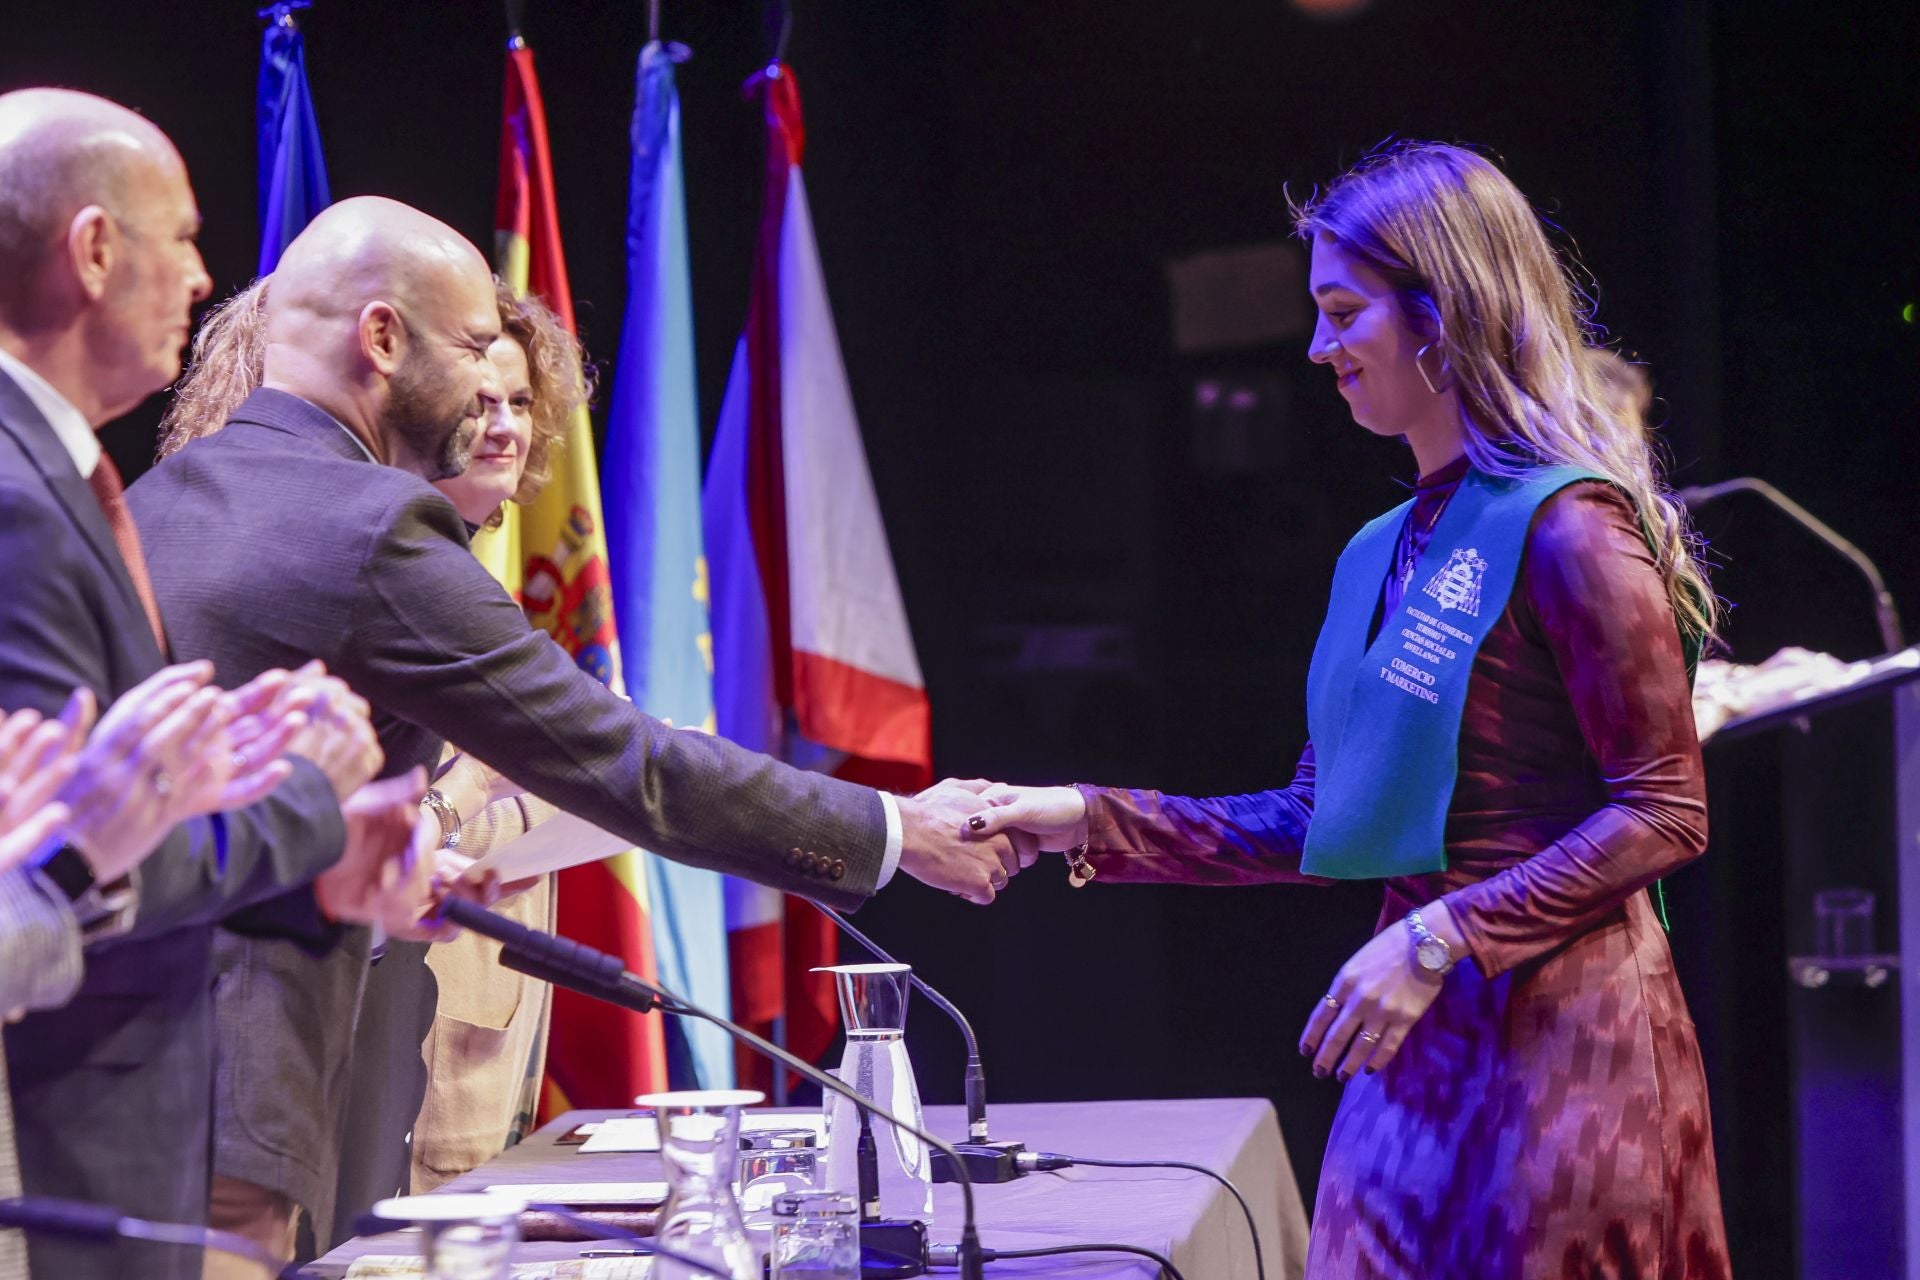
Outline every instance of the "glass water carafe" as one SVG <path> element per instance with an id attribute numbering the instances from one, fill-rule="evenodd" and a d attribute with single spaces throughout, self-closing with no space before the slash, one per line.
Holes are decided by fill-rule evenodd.
<path id="1" fill-rule="evenodd" d="M 898 964 L 857 964 L 826 967 L 815 971 L 833 974 L 846 1033 L 846 1046 L 838 1076 L 846 1085 L 915 1127 L 925 1129 L 918 1088 L 904 1042 L 904 1024 L 911 983 L 909 966 Z M 931 1152 L 920 1139 L 874 1117 L 870 1123 L 876 1148 L 881 1216 L 932 1222 Z M 849 1100 L 835 1095 L 829 1112 L 826 1186 L 833 1191 L 859 1195 L 858 1150 L 861 1128 L 860 1109 Z"/>
<path id="2" fill-rule="evenodd" d="M 656 1113 L 670 1196 L 660 1211 L 654 1239 L 667 1250 L 725 1270 L 735 1280 L 758 1280 L 762 1273 L 760 1253 L 748 1236 L 733 1186 L 739 1154 L 740 1107 L 765 1101 L 762 1093 L 740 1090 L 691 1090 L 643 1095 L 635 1100 L 637 1106 L 652 1108 Z M 703 1274 L 663 1254 L 656 1258 L 651 1275 L 657 1280 L 706 1280 Z"/>

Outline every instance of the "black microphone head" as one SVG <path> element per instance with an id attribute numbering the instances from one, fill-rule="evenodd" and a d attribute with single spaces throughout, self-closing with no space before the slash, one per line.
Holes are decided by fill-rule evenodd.
<path id="1" fill-rule="evenodd" d="M 112 1240 L 118 1236 L 122 1214 L 117 1208 L 88 1202 L 33 1195 L 0 1201 L 0 1226 L 15 1227 L 33 1234 L 95 1240 Z"/>
<path id="2" fill-rule="evenodd" d="M 409 1222 L 391 1220 L 370 1211 L 354 1217 L 351 1227 L 351 1234 L 356 1237 L 375 1236 L 401 1230 L 411 1225 Z"/>
<path id="3" fill-rule="evenodd" d="M 489 937 L 498 937 L 499 925 L 507 925 L 517 929 L 524 927 L 469 900 L 450 893 L 441 903 L 438 914 L 441 919 Z"/>

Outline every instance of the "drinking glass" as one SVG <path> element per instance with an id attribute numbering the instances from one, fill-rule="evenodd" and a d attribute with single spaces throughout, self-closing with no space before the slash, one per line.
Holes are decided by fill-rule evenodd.
<path id="1" fill-rule="evenodd" d="M 518 1240 L 517 1219 L 525 1203 L 507 1196 L 487 1194 L 448 1194 L 398 1197 L 378 1202 L 373 1210 L 381 1219 L 412 1222 L 422 1229 L 421 1247 L 425 1280 L 508 1280 L 513 1248 Z"/>
<path id="2" fill-rule="evenodd" d="M 861 1280 L 861 1262 L 858 1210 L 854 1196 L 828 1191 L 808 1191 L 784 1194 L 774 1202 L 773 1280 Z"/>
<path id="3" fill-rule="evenodd" d="M 739 1090 L 695 1090 L 642 1095 L 635 1105 L 653 1108 L 658 1118 L 662 1155 L 667 1168 L 670 1191 L 655 1228 L 655 1242 L 677 1254 L 721 1268 L 736 1280 L 760 1280 L 760 1254 L 749 1238 L 733 1188 L 739 1153 L 740 1108 L 765 1101 L 762 1093 Z M 652 1274 L 656 1280 L 704 1280 L 703 1274 L 663 1254 L 656 1259 Z"/>

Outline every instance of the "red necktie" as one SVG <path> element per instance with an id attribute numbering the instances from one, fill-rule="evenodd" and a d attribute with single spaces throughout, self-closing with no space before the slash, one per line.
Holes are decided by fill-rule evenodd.
<path id="1" fill-rule="evenodd" d="M 101 507 L 162 653 L 166 652 L 167 644 L 160 612 L 148 572 L 137 528 L 125 501 L 122 477 L 111 459 L 102 452 L 88 483 Z"/>

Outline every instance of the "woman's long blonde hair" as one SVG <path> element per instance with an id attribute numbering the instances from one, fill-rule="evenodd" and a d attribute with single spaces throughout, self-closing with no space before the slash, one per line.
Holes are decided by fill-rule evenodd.
<path id="1" fill-rule="evenodd" d="M 192 342 L 189 362 L 162 421 L 158 457 L 165 458 L 192 441 L 220 430 L 240 404 L 258 387 L 263 379 L 269 276 L 261 278 L 207 312 Z M 527 466 L 512 500 L 522 506 L 532 502 L 551 476 L 555 455 L 562 448 L 575 412 L 591 395 L 591 377 L 584 365 L 580 345 L 548 307 L 534 297 L 515 297 L 503 281 L 495 281 L 503 331 L 526 350 L 533 396 L 532 427 Z M 499 524 L 501 513 L 497 511 L 488 526 Z"/>
<path id="2" fill-rule="evenodd" d="M 1636 408 L 1605 382 L 1605 369 L 1589 353 L 1599 344 L 1586 301 L 1521 191 L 1486 158 L 1455 145 L 1402 141 L 1379 149 L 1292 212 L 1302 240 L 1325 234 L 1392 284 L 1409 319 L 1440 339 L 1435 348 L 1462 405 L 1469 459 L 1488 476 L 1516 476 L 1543 465 L 1574 464 L 1601 473 L 1627 493 L 1641 519 L 1683 635 L 1702 645 L 1713 635 L 1717 610 L 1684 509 L 1664 482 L 1659 458 Z"/>

